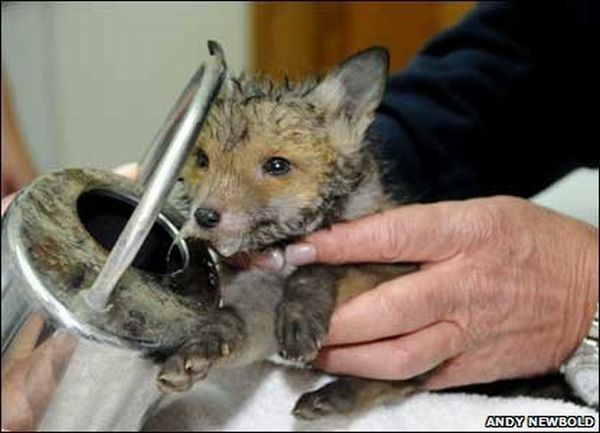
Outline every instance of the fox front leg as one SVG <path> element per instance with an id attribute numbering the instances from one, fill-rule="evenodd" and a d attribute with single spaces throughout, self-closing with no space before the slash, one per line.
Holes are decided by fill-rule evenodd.
<path id="1" fill-rule="evenodd" d="M 158 387 L 165 393 L 186 391 L 197 381 L 203 379 L 214 364 L 227 358 L 239 351 L 246 338 L 245 326 L 234 309 L 230 307 L 226 307 L 207 313 L 204 317 L 196 335 L 182 346 L 178 351 L 169 357 L 163 365 L 158 375 L 157 380 Z"/>
<path id="2" fill-rule="evenodd" d="M 280 302 L 276 310 L 276 336 L 279 348 L 279 354 L 284 358 L 295 361 L 308 362 L 314 360 L 328 331 L 329 323 L 336 300 L 336 282 L 339 277 L 340 270 L 326 266 L 314 265 L 301 268 L 292 274 L 288 279 Z"/>

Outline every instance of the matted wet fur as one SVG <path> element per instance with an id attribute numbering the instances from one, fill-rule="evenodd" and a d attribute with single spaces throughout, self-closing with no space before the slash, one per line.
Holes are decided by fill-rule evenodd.
<path id="1" fill-rule="evenodd" d="M 416 196 L 407 195 L 404 201 L 394 201 L 383 190 L 380 167 L 370 150 L 368 129 L 383 95 L 387 77 L 388 53 L 384 48 L 375 47 L 361 52 L 342 62 L 321 80 L 311 79 L 298 83 L 276 83 L 258 76 L 229 77 L 222 95 L 213 107 L 195 149 L 185 165 L 182 176 L 189 218 L 182 231 L 182 236 L 206 239 L 224 257 L 263 251 L 283 246 L 332 223 L 350 220 L 415 200 Z M 417 269 L 415 265 L 329 266 L 315 265 L 294 269 L 287 266 L 278 274 L 257 269 L 235 270 L 223 265 L 222 306 L 208 315 L 197 335 L 166 360 L 158 377 L 158 385 L 166 392 L 188 390 L 195 381 L 205 378 L 211 368 L 229 368 L 261 360 L 278 353 L 284 360 L 305 364 L 314 360 L 327 333 L 331 314 L 336 303 L 369 289 L 384 281 Z M 420 390 L 425 375 L 406 381 L 383 381 L 344 377 L 300 398 L 293 412 L 298 418 L 312 419 L 334 413 L 348 413 L 385 399 L 409 395 Z"/>

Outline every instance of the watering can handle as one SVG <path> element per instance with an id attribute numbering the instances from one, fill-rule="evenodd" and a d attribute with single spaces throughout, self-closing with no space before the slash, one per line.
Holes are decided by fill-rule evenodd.
<path id="1" fill-rule="evenodd" d="M 174 186 L 182 167 L 198 136 L 211 106 L 219 92 L 223 82 L 227 68 L 221 47 L 215 41 L 208 41 L 209 52 L 214 57 L 208 67 L 201 65 L 194 74 L 167 118 L 166 122 L 160 129 L 142 163 L 140 183 L 146 187 L 141 199 L 110 253 L 106 262 L 97 277 L 91 288 L 80 292 L 86 304 L 96 311 L 101 312 L 109 308 L 110 296 L 123 273 L 130 266 L 150 231 L 166 199 Z"/>

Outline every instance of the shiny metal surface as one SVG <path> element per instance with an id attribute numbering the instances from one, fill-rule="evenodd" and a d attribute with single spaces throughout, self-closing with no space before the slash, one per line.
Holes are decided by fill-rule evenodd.
<path id="1" fill-rule="evenodd" d="M 147 186 L 152 174 L 156 169 L 169 144 L 174 132 L 185 112 L 189 107 L 192 100 L 197 91 L 202 79 L 204 75 L 205 67 L 204 62 L 197 69 L 170 112 L 165 122 L 160 128 L 153 139 L 150 147 L 140 161 L 139 177 L 136 181 L 144 186 Z"/>
<path id="2" fill-rule="evenodd" d="M 148 410 L 160 401 L 161 395 L 154 382 L 157 366 L 140 351 L 133 348 L 119 337 L 98 329 L 88 323 L 81 321 L 64 306 L 48 287 L 53 284 L 52 277 L 35 270 L 35 260 L 29 255 L 30 241 L 23 235 L 20 203 L 15 203 L 2 219 L 2 428 L 10 430 L 63 430 L 139 430 Z"/>
<path id="3" fill-rule="evenodd" d="M 18 195 L 2 219 L 2 429 L 14 430 L 137 430 L 162 397 L 155 382 L 158 370 L 157 355 L 170 352 L 197 331 L 197 321 L 206 309 L 218 303 L 214 270 L 208 250 L 198 243 L 177 245 L 182 268 L 157 269 L 155 257 L 165 258 L 183 220 L 176 209 L 168 207 L 162 209 L 156 224 L 171 241 L 159 243 L 154 230 L 133 265 L 126 270 L 114 296 L 114 308 L 104 314 L 92 315 L 78 304 L 79 292 L 95 279 L 109 253 L 90 231 L 80 205 L 82 196 L 106 209 L 107 198 L 123 203 L 141 196 L 141 187 L 118 175 L 97 170 L 67 169 L 40 177 Z M 97 224 L 109 229 L 115 237 L 126 220 L 122 215 L 111 220 L 103 216 Z M 196 290 L 176 286 L 177 275 L 192 271 Z M 131 203 L 130 212 L 136 207 Z"/>
<path id="4" fill-rule="evenodd" d="M 192 148 L 208 113 L 209 109 L 221 86 L 226 70 L 223 53 L 218 44 L 209 41 L 209 50 L 215 57 L 213 63 L 206 69 L 199 87 L 183 117 L 178 123 L 172 137 L 168 134 L 164 138 L 170 140 L 164 154 L 148 181 L 147 187 L 139 204 L 118 239 L 98 277 L 91 288 L 82 294 L 88 305 L 99 312 L 107 308 L 110 296 L 124 271 L 129 267 L 152 226 L 161 207 L 174 185 L 184 162 Z M 190 84 L 188 87 L 192 92 L 196 85 Z M 185 95 L 180 101 L 184 105 L 186 101 Z M 173 116 L 169 121 L 176 121 L 178 116 Z"/>
<path id="5" fill-rule="evenodd" d="M 177 210 L 164 202 L 197 135 L 211 103 L 219 90 L 225 67 L 221 53 L 212 67 L 196 71 L 144 159 L 141 181 L 136 184 L 116 174 L 95 170 L 68 169 L 42 176 L 18 194 L 2 218 L 2 430 L 137 431 L 160 402 L 161 394 L 155 383 L 159 360 L 196 332 L 199 315 L 218 303 L 218 277 L 213 255 L 200 240 L 187 243 L 177 235 L 184 218 Z M 102 216 L 95 225 L 109 230 L 111 239 L 125 238 L 119 247 L 107 246 L 90 231 L 90 223 L 82 213 L 81 203 L 84 197 L 91 204 L 87 212 L 93 217 Z M 89 308 L 81 293 L 95 282 L 105 291 L 91 303 L 101 307 L 102 297 L 110 294 L 111 308 L 102 311 Z M 106 214 L 106 197 L 131 204 L 127 216 Z M 182 268 L 172 268 L 170 262 L 156 269 L 156 258 L 169 262 L 174 244 Z M 157 242 L 157 226 L 168 237 L 169 243 Z M 97 278 L 103 269 L 110 274 L 106 284 Z M 107 260 L 115 250 L 116 263 Z M 181 281 L 195 281 L 190 287 Z"/>

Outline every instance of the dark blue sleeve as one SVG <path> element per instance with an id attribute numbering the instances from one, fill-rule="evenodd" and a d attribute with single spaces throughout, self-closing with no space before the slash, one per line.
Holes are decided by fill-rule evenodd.
<path id="1" fill-rule="evenodd" d="M 578 23 L 576 13 L 567 11 L 556 5 L 543 13 L 513 2 L 483 2 L 458 25 L 433 39 L 403 72 L 390 77 L 387 90 L 371 131 L 374 149 L 385 168 L 385 184 L 402 199 L 431 201 L 500 194 L 523 196 L 533 195 L 574 168 L 582 166 L 598 167 L 598 146 L 592 142 L 594 121 L 587 111 L 586 90 L 598 78 L 593 78 L 593 66 L 580 59 L 570 45 L 585 40 L 585 24 Z M 569 26 L 580 26 L 569 34 Z M 552 21 L 561 19 L 559 27 Z"/>

